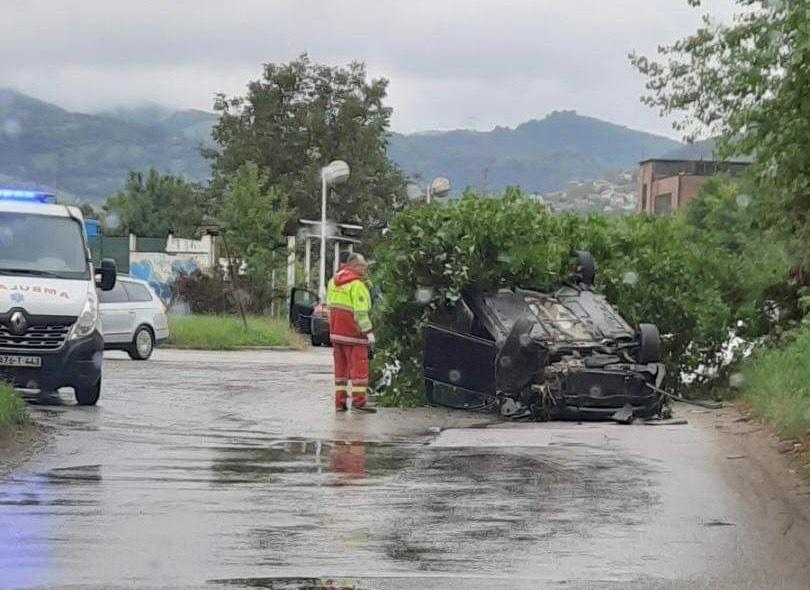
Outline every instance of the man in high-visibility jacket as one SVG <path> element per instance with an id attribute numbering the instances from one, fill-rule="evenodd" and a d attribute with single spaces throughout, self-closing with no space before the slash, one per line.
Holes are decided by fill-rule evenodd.
<path id="1" fill-rule="evenodd" d="M 370 317 L 371 297 L 366 282 L 368 264 L 362 254 L 352 254 L 346 262 L 329 282 L 327 292 L 327 305 L 329 316 L 330 337 L 334 351 L 335 403 L 337 411 L 347 411 L 349 384 L 351 380 L 352 409 L 368 412 L 377 411 L 368 405 L 367 392 L 369 379 L 368 356 L 369 347 L 374 345 L 375 341 Z"/>

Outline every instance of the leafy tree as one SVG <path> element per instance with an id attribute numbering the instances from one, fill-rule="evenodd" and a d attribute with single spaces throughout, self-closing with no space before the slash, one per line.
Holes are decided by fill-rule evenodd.
<path id="1" fill-rule="evenodd" d="M 120 230 L 125 233 L 130 232 L 140 236 L 165 237 L 171 230 L 176 235 L 183 237 L 193 237 L 198 227 L 203 223 L 205 211 L 205 198 L 201 187 L 177 176 L 163 175 L 153 168 L 146 176 L 140 172 L 129 172 L 124 190 L 108 200 L 105 209 L 108 215 L 114 214 L 118 216 Z"/>
<path id="2" fill-rule="evenodd" d="M 284 228 L 290 217 L 290 212 L 287 207 L 287 198 L 281 190 L 274 186 L 268 187 L 268 182 L 255 163 L 249 162 L 240 167 L 230 178 L 220 207 L 219 218 L 229 250 L 229 256 L 240 264 L 244 263 L 253 296 L 262 301 L 275 295 L 269 292 L 272 269 L 284 261 L 283 257 L 277 257 L 275 252 L 286 247 Z"/>
<path id="3" fill-rule="evenodd" d="M 807 90 L 810 86 L 810 6 L 803 0 L 764 2 L 757 0 L 736 0 L 738 13 L 731 24 L 717 24 L 707 17 L 695 33 L 671 45 L 659 47 L 659 63 L 634 53 L 630 55 L 631 62 L 648 78 L 646 86 L 651 93 L 643 99 L 648 105 L 659 108 L 662 115 L 677 115 L 676 129 L 682 130 L 690 140 L 703 133 L 719 136 L 718 154 L 722 159 L 737 154 L 753 154 L 756 159 L 751 169 L 763 188 L 770 188 L 763 210 L 773 226 L 783 225 L 793 238 L 793 248 L 799 269 L 810 272 L 810 101 Z M 699 0 L 688 0 L 694 7 L 700 4 Z"/>
<path id="4" fill-rule="evenodd" d="M 330 217 L 343 222 L 356 222 L 372 228 L 381 228 L 401 199 L 403 177 L 400 171 L 386 156 L 391 109 L 384 105 L 388 81 L 384 79 L 367 80 L 366 66 L 355 62 L 344 68 L 314 64 L 305 53 L 288 64 L 265 64 L 262 79 L 250 82 L 246 97 L 229 98 L 220 94 L 214 108 L 222 114 L 212 136 L 221 149 L 207 151 L 206 155 L 213 159 L 214 185 L 220 187 L 227 183 L 227 177 L 249 161 L 257 164 L 266 183 L 275 186 L 290 199 L 290 203 L 300 217 L 318 218 L 320 214 L 320 169 L 334 159 L 346 160 L 352 169 L 347 183 L 336 188 L 337 197 L 330 205 Z"/>
<path id="5" fill-rule="evenodd" d="M 717 269 L 724 299 L 734 310 L 735 317 L 749 320 L 743 331 L 747 336 L 758 336 L 770 331 L 774 326 L 771 310 L 774 303 L 780 308 L 780 321 L 785 322 L 799 315 L 796 284 L 790 277 L 791 263 L 788 244 L 780 230 L 762 225 L 763 209 L 769 202 L 750 180 L 719 176 L 707 180 L 703 185 L 698 196 L 690 204 L 686 212 L 686 220 L 691 225 L 695 242 L 720 248 L 736 260 L 733 265 Z"/>

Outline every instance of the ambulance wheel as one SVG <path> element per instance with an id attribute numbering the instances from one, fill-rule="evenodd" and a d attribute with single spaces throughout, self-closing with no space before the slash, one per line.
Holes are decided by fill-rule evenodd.
<path id="1" fill-rule="evenodd" d="M 152 354 L 154 349 L 155 341 L 152 331 L 146 326 L 140 326 L 134 335 L 132 343 L 127 351 L 131 359 L 136 360 L 148 360 Z"/>
<path id="2" fill-rule="evenodd" d="M 87 406 L 97 405 L 96 404 L 100 396 L 101 386 L 101 378 L 94 386 L 86 388 L 75 388 L 75 397 L 78 405 Z"/>

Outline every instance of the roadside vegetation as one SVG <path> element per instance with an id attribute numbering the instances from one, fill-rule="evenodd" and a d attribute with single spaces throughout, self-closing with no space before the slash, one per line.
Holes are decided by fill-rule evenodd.
<path id="1" fill-rule="evenodd" d="M 233 316 L 211 316 L 189 315 L 187 316 L 170 316 L 170 338 L 166 346 L 178 348 L 208 350 L 234 350 L 247 347 L 288 346 L 294 341 L 287 321 L 268 317 L 251 316 L 247 318 L 248 330 L 244 328 L 241 318 Z"/>
<path id="2" fill-rule="evenodd" d="M 805 438 L 810 436 L 810 325 L 806 325 L 788 337 L 789 344 L 783 347 L 757 351 L 745 364 L 743 370 L 743 387 L 742 398 L 755 415 L 773 424 L 781 435 L 791 438 Z"/>
<path id="3" fill-rule="evenodd" d="M 790 263 L 785 244 L 770 233 L 752 231 L 757 215 L 757 198 L 749 197 L 738 183 L 720 178 L 707 185 L 700 206 L 680 215 L 607 217 L 552 213 L 517 190 L 510 190 L 500 199 L 483 199 L 471 193 L 453 204 L 414 207 L 393 218 L 388 237 L 376 251 L 375 283 L 385 295 L 375 310 L 379 353 L 374 357 L 378 373 L 400 363 L 390 386 L 385 389 L 385 402 L 395 405 L 424 404 L 422 377 L 422 327 L 439 306 L 458 301 L 462 289 L 473 284 L 484 289 L 518 286 L 547 290 L 567 279 L 573 270 L 572 251 L 589 250 L 597 261 L 596 285 L 631 324 L 651 322 L 665 335 L 663 344 L 668 389 L 691 395 L 681 377 L 690 374 L 692 391 L 710 382 L 716 372 L 697 369 L 723 369 L 723 351 L 732 335 L 747 339 L 765 336 L 779 325 L 768 310 L 776 304 L 783 312 L 781 322 L 791 321 L 796 292 L 790 287 Z"/>
<path id="4" fill-rule="evenodd" d="M 11 386 L 4 383 L 0 383 L 0 437 L 4 436 L 15 427 L 24 425 L 27 421 L 27 416 L 24 403 Z"/>
<path id="5" fill-rule="evenodd" d="M 736 0 L 736 16 L 725 25 L 707 17 L 695 33 L 672 44 L 659 46 L 657 59 L 631 53 L 630 60 L 647 80 L 645 102 L 665 116 L 677 117 L 675 125 L 689 140 L 709 136 L 717 139 L 716 157 L 721 160 L 753 156 L 747 180 L 757 200 L 756 216 L 753 224 L 744 227 L 735 223 L 732 211 L 719 207 L 705 219 L 720 228 L 725 248 L 740 254 L 732 269 L 739 282 L 761 291 L 760 300 L 771 306 L 771 316 L 780 318 L 779 329 L 758 341 L 766 346 L 735 368 L 744 374 L 743 397 L 757 414 L 773 424 L 786 437 L 806 436 L 810 422 L 810 396 L 808 390 L 810 343 L 806 319 L 802 327 L 798 320 L 810 313 L 810 119 L 807 115 L 807 91 L 810 79 L 810 17 L 804 2 L 759 2 Z M 770 285 L 761 284 L 750 266 L 750 257 L 780 244 L 789 257 L 790 271 L 787 277 Z M 703 205 L 716 203 L 723 191 L 716 191 L 710 197 L 702 196 Z M 695 203 L 691 211 L 699 211 L 702 203 Z M 693 6 L 700 6 L 700 0 L 689 0 Z"/>

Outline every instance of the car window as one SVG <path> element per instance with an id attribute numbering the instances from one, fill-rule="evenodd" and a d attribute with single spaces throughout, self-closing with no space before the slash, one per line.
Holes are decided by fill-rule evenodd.
<path id="1" fill-rule="evenodd" d="M 147 302 L 153 300 L 148 288 L 138 283 L 124 282 L 123 283 L 130 302 Z"/>
<path id="2" fill-rule="evenodd" d="M 116 281 L 115 287 L 111 290 L 105 291 L 98 290 L 99 298 L 101 303 L 124 303 L 130 301 L 122 281 Z"/>

